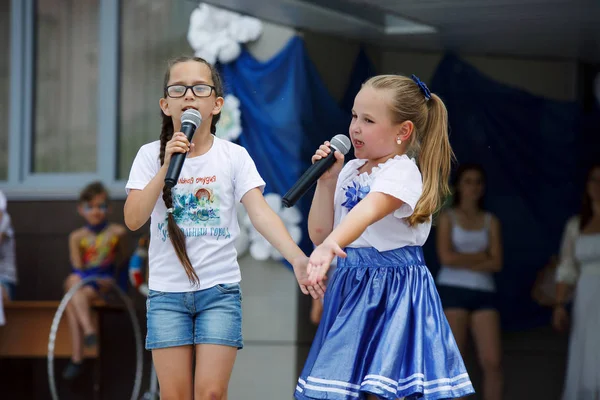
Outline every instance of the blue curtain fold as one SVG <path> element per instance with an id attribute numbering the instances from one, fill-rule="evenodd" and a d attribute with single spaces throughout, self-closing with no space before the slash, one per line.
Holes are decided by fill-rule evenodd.
<path id="1" fill-rule="evenodd" d="M 339 133 L 347 132 L 350 117 L 329 94 L 315 67 L 309 58 L 303 40 L 294 36 L 281 51 L 271 59 L 264 62 L 258 61 L 245 49 L 236 61 L 220 66 L 226 87 L 226 93 L 233 93 L 240 101 L 242 132 L 237 142 L 246 148 L 255 162 L 259 172 L 267 184 L 265 192 L 274 192 L 283 196 L 310 165 L 310 158 L 319 144 Z M 305 217 L 301 225 L 303 232 L 303 239 L 300 246 L 309 255 L 312 248 L 306 229 L 306 220 L 312 197 L 312 191 L 301 199 L 297 205 Z"/>
<path id="2" fill-rule="evenodd" d="M 580 145 L 579 154 L 581 155 L 579 164 L 581 169 L 580 176 L 580 183 L 583 188 L 583 181 L 588 168 L 592 165 L 600 162 L 600 136 L 599 132 L 600 122 L 600 99 L 594 100 L 594 102 L 584 114 L 582 120 L 582 137 L 580 141 Z"/>
<path id="3" fill-rule="evenodd" d="M 544 266 L 552 254 L 557 254 L 563 227 L 567 218 L 577 212 L 580 204 L 579 186 L 575 181 L 579 171 L 576 158 L 580 145 L 580 108 L 576 103 L 548 100 L 494 81 L 453 55 L 448 55 L 440 62 L 430 86 L 444 101 L 448 110 L 452 145 L 459 163 L 474 162 L 483 165 L 487 174 L 486 207 L 501 220 L 504 251 L 504 267 L 497 277 L 503 323 L 506 329 L 522 329 L 548 322 L 549 310 L 542 310 L 532 302 L 530 292 L 538 270 Z"/>

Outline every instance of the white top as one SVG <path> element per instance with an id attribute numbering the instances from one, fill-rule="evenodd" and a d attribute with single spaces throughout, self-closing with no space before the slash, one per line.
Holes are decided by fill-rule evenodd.
<path id="1" fill-rule="evenodd" d="M 600 275 L 600 233 L 584 234 L 580 233 L 580 220 L 578 215 L 569 219 L 566 224 L 563 235 L 559 263 L 556 272 L 556 281 L 571 284 L 577 283 L 579 276 L 583 274 L 589 274 Z"/>
<path id="2" fill-rule="evenodd" d="M 0 285 L 0 327 L 5 325 L 5 319 L 3 306 L 3 302 L 2 285 Z"/>
<path id="3" fill-rule="evenodd" d="M 0 243 L 0 280 L 12 283 L 17 283 L 16 264 L 16 255 L 14 236 L 14 232 L 12 227 L 10 215 L 7 212 L 7 201 L 5 196 L 1 190 L 0 193 L 0 210 L 2 213 L 2 217 L 0 217 L 0 235 L 4 235 L 4 237 Z"/>
<path id="4" fill-rule="evenodd" d="M 0 211 L 5 212 L 7 211 L 7 200 L 5 196 L 1 190 L 0 193 Z"/>
<path id="5" fill-rule="evenodd" d="M 14 231 L 12 227 L 10 215 L 4 210 L 3 215 L 0 221 L 0 235 L 3 235 L 2 240 L 0 242 L 0 281 L 13 283 L 17 283 L 16 260 L 16 251 L 15 247 Z"/>
<path id="6" fill-rule="evenodd" d="M 156 291 L 175 292 L 184 292 L 210 288 L 217 284 L 236 283 L 241 280 L 241 276 L 234 243 L 240 231 L 237 219 L 236 205 L 247 192 L 254 188 L 264 189 L 265 183 L 260 176 L 252 159 L 243 147 L 215 137 L 212 147 L 204 155 L 185 159 L 178 183 L 172 188 L 173 202 L 173 216 L 186 237 L 186 250 L 200 282 L 199 287 L 191 284 L 168 236 L 166 207 L 161 194 L 152 212 L 149 249 L 149 288 Z M 159 170 L 160 166 L 159 154 L 161 142 L 155 141 L 141 147 L 133 163 L 126 189 L 143 189 Z"/>
<path id="7" fill-rule="evenodd" d="M 495 285 L 492 272 L 476 271 L 463 268 L 442 265 L 437 276 L 437 283 L 441 285 L 457 287 L 490 292 L 495 292 Z M 449 210 L 450 219 L 452 223 L 451 236 L 452 245 L 457 252 L 465 254 L 470 254 L 482 252 L 487 250 L 489 246 L 489 229 L 491 218 L 490 214 L 486 213 L 484 219 L 484 228 L 477 230 L 467 230 L 461 227 L 457 222 L 454 210 Z"/>
<path id="8" fill-rule="evenodd" d="M 334 215 L 334 227 L 338 225 L 356 203 L 370 192 L 381 192 L 395 197 L 405 202 L 399 209 L 367 227 L 360 237 L 347 247 L 373 247 L 381 252 L 408 246 L 421 246 L 425 243 L 431 228 L 431 219 L 426 222 L 412 227 L 408 225 L 406 218 L 412 214 L 422 192 L 422 177 L 415 161 L 404 155 L 392 158 L 372 169 L 371 174 L 363 173 L 359 174 L 358 169 L 368 160 L 355 159 L 348 162 L 340 172 L 336 186 L 334 201 L 335 208 Z"/>

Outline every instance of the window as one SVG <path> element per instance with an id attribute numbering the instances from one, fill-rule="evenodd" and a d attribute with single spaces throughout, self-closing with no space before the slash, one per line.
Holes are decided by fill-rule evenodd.
<path id="1" fill-rule="evenodd" d="M 11 62 L 10 51 L 4 51 L 4 55 L 0 59 L 0 181 L 8 180 L 8 154 L 9 122 L 9 115 L 10 109 L 9 105 L 10 97 L 10 64 Z M 4 49 L 10 49 L 11 12 L 11 1 L 0 1 L 0 47 Z"/>
<path id="2" fill-rule="evenodd" d="M 121 44 L 119 81 L 120 97 L 118 150 L 119 148 L 117 179 L 127 180 L 132 162 L 141 145 L 159 139 L 161 124 L 159 100 L 163 93 L 163 78 L 168 60 L 182 54 L 193 54 L 187 40 L 188 22 L 192 11 L 197 5 L 192 2 L 176 0 L 142 2 L 130 1 L 121 1 Z"/>
<path id="3" fill-rule="evenodd" d="M 33 173 L 77 173 L 97 171 L 97 150 L 98 68 L 98 27 L 99 0 L 37 0 L 36 4 L 35 23 L 35 63 L 32 151 L 31 169 Z"/>
<path id="4" fill-rule="evenodd" d="M 124 195 L 123 181 L 127 179 L 133 158 L 142 144 L 158 139 L 161 125 L 158 102 L 162 94 L 162 80 L 168 59 L 179 55 L 193 53 L 187 42 L 188 20 L 197 3 L 192 1 L 172 0 L 0 0 L 0 45 L 4 45 L 6 55 L 0 58 L 0 188 L 9 195 L 37 199 L 69 198 L 76 195 L 84 185 L 92 180 L 102 180 L 117 198 Z"/>

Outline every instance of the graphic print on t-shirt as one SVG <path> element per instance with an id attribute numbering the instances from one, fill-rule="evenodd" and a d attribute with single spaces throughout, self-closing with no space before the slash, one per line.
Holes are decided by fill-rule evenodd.
<path id="1" fill-rule="evenodd" d="M 220 211 L 220 197 L 219 199 L 220 186 L 217 181 L 217 176 L 213 176 L 203 177 L 180 178 L 176 186 L 172 189 L 173 203 L 173 216 L 176 222 L 186 237 L 209 236 L 213 236 L 217 238 L 230 238 L 229 227 L 219 227 L 221 222 Z M 158 224 L 158 228 L 161 233 L 162 240 L 166 241 L 168 237 L 166 217 L 164 222 Z"/>

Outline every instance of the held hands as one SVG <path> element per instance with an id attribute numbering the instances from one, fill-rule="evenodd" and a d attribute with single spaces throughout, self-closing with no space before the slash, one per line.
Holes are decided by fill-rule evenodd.
<path id="1" fill-rule="evenodd" d="M 175 132 L 172 137 L 167 143 L 165 147 L 165 154 L 163 166 L 168 166 L 171 158 L 173 154 L 178 153 L 186 153 L 194 148 L 194 144 L 189 142 L 185 134 L 181 132 Z"/>
<path id="2" fill-rule="evenodd" d="M 341 170 L 343 166 L 344 160 L 344 156 L 340 151 L 335 151 L 334 155 L 336 159 L 336 163 L 319 178 L 320 181 L 335 181 Z M 321 159 L 326 157 L 333 150 L 330 147 L 330 141 L 325 141 L 319 148 L 312 157 L 311 161 L 313 164 L 317 161 Z"/>
<path id="3" fill-rule="evenodd" d="M 314 299 L 318 299 L 324 296 L 325 288 L 325 284 L 321 283 L 314 285 L 310 284 L 308 280 L 308 257 L 303 254 L 295 258 L 292 263 L 293 269 L 301 290 L 303 294 L 308 295 L 310 294 Z"/>
<path id="4" fill-rule="evenodd" d="M 314 286 L 322 284 L 327 277 L 327 273 L 331 263 L 336 256 L 345 258 L 346 254 L 337 243 L 329 239 L 327 239 L 313 251 L 308 262 L 308 283 Z"/>

